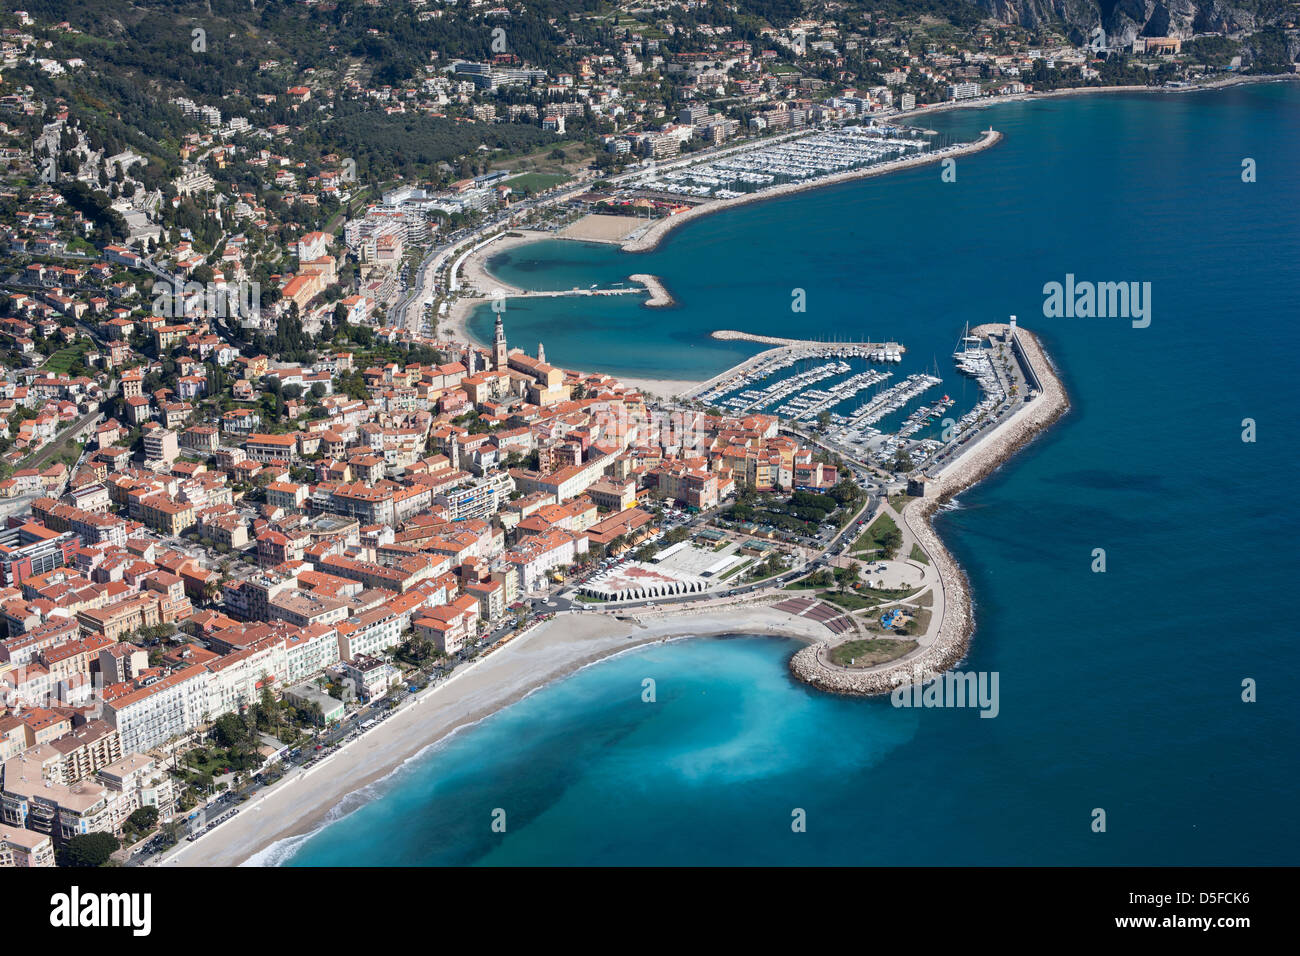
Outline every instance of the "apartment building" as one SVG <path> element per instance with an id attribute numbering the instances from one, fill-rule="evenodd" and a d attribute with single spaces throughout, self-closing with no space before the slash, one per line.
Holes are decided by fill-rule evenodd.
<path id="1" fill-rule="evenodd" d="M 377 655 L 401 642 L 401 620 L 390 608 L 380 607 L 337 625 L 337 640 L 340 660 L 349 660 L 361 655 Z"/>
<path id="2" fill-rule="evenodd" d="M 338 663 L 341 658 L 336 628 L 332 626 L 309 625 L 287 633 L 284 638 L 284 667 L 282 680 L 286 684 L 299 682 L 322 672 Z"/>
<path id="3" fill-rule="evenodd" d="M 168 536 L 178 536 L 197 523 L 196 509 L 192 502 L 175 500 L 165 493 L 155 493 L 139 499 L 139 519 L 148 526 Z"/>
<path id="4" fill-rule="evenodd" d="M 52 840 L 49 836 L 32 830 L 22 829 L 0 824 L 0 867 L 55 867 L 55 854 Z"/>
<path id="5" fill-rule="evenodd" d="M 103 784 L 110 793 L 124 794 L 132 802 L 132 812 L 143 807 L 153 807 L 157 809 L 161 820 L 166 820 L 177 810 L 175 788 L 171 776 L 151 757 L 138 753 L 132 753 L 97 771 L 97 781 Z"/>
<path id="6" fill-rule="evenodd" d="M 106 721 L 96 718 L 49 742 L 46 746 L 57 755 L 56 779 L 66 785 L 93 775 L 103 768 L 121 759 L 123 755 L 120 733 Z"/>
<path id="7" fill-rule="evenodd" d="M 441 490 L 433 498 L 433 502 L 445 510 L 449 521 L 459 521 L 491 518 L 516 487 L 512 476 L 498 471 L 486 475 L 463 482 L 457 487 Z"/>
<path id="8" fill-rule="evenodd" d="M 305 627 L 311 625 L 319 625 L 328 626 L 345 620 L 348 616 L 348 606 L 346 602 L 337 600 L 296 589 L 280 592 L 268 604 L 268 615 L 271 620 L 282 620 L 296 627 Z"/>
<path id="9" fill-rule="evenodd" d="M 605 470 L 611 463 L 611 456 L 599 455 L 584 464 L 567 466 L 549 474 L 544 474 L 517 469 L 511 470 L 510 474 L 514 479 L 517 491 L 525 495 L 541 492 L 553 495 L 556 501 L 561 503 L 579 495 L 603 476 Z"/>
<path id="10" fill-rule="evenodd" d="M 284 639 L 274 634 L 252 642 L 241 649 L 233 651 L 202 665 L 208 672 L 205 712 L 211 720 L 222 714 L 235 712 L 258 701 L 264 688 L 278 687 L 278 675 L 284 672 Z"/>
<path id="11" fill-rule="evenodd" d="M 272 434 L 250 433 L 245 443 L 245 450 L 249 459 L 263 463 L 275 460 L 295 462 L 299 459 L 297 435 L 291 434 Z"/>
<path id="12" fill-rule="evenodd" d="M 537 590 L 544 582 L 544 577 L 556 568 L 572 564 L 576 557 L 587 552 L 588 540 L 585 532 L 576 534 L 559 529 L 554 529 L 529 537 L 503 556 L 503 561 L 518 570 L 522 590 L 526 592 Z"/>
<path id="13" fill-rule="evenodd" d="M 636 504 L 636 482 L 631 479 L 602 478 L 589 486 L 584 492 L 598 508 L 615 512 L 625 510 Z"/>
<path id="14" fill-rule="evenodd" d="M 414 587 L 421 582 L 445 572 L 450 566 L 449 560 L 442 556 L 419 554 L 394 562 L 393 566 L 388 566 L 346 558 L 340 555 L 327 555 L 318 565 L 319 569 L 328 573 L 360 582 L 367 588 L 376 588 L 402 593 Z"/>
<path id="15" fill-rule="evenodd" d="M 136 690 L 106 702 L 104 706 L 104 717 L 121 735 L 123 750 L 129 752 L 145 752 L 175 736 L 183 734 L 216 715 L 210 714 L 207 689 L 211 674 L 203 665 L 195 664 L 152 681 Z"/>
<path id="16" fill-rule="evenodd" d="M 178 434 L 168 428 L 156 427 L 146 431 L 143 437 L 143 442 L 146 461 L 155 462 L 161 462 L 169 465 L 176 460 L 179 454 Z"/>
<path id="17" fill-rule="evenodd" d="M 154 626 L 161 622 L 158 596 L 140 593 L 100 608 L 89 608 L 78 612 L 76 619 L 84 634 L 100 633 L 114 642 L 144 627 Z"/>

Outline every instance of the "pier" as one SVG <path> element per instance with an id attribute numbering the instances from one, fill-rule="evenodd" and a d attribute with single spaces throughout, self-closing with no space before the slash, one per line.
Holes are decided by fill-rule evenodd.
<path id="1" fill-rule="evenodd" d="M 757 354 L 682 393 L 680 399 L 709 401 L 708 396 L 716 396 L 743 388 L 750 383 L 806 359 L 842 359 L 855 357 L 870 361 L 897 361 L 886 355 L 900 355 L 907 350 L 900 343 L 844 342 L 795 339 L 752 334 L 731 330 L 720 330 L 712 333 L 713 338 L 722 340 L 751 341 L 775 346 Z M 872 359 L 873 354 L 881 357 Z"/>

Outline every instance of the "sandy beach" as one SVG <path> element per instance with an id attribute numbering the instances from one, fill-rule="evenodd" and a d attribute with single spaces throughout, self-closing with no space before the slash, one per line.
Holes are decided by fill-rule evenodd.
<path id="1" fill-rule="evenodd" d="M 643 222 L 634 217 L 593 213 L 585 216 L 561 230 L 555 237 L 572 240 L 621 244 L 631 234 L 643 226 Z"/>
<path id="2" fill-rule="evenodd" d="M 475 308 L 498 290 L 508 296 L 526 295 L 526 291 L 502 282 L 486 270 L 486 261 L 503 251 L 543 239 L 569 238 L 575 241 L 592 241 L 587 238 L 527 230 L 513 230 L 466 257 L 459 270 L 462 295 L 448 308 L 448 314 L 439 322 L 439 337 L 483 345 L 487 344 L 470 333 L 468 321 Z M 616 376 L 623 385 L 649 395 L 673 397 L 697 386 L 700 382 L 692 380 L 648 378 Z M 675 301 L 658 277 L 645 274 L 632 274 L 627 279 L 646 288 L 650 296 L 645 305 L 652 308 L 671 306 Z M 622 217 L 602 217 L 617 219 Z"/>
<path id="3" fill-rule="evenodd" d="M 281 841 L 310 834 L 338 813 L 338 808 L 351 795 L 386 777 L 408 760 L 462 728 L 470 726 L 541 687 L 594 662 L 635 647 L 666 640 L 729 634 L 767 634 L 809 641 L 823 639 L 827 632 L 818 624 L 757 605 L 735 605 L 687 611 L 639 614 L 637 620 L 620 620 L 611 615 L 592 612 L 564 615 L 542 624 L 477 662 L 462 666 L 441 685 L 426 690 L 400 708 L 390 718 L 308 770 L 296 770 L 240 807 L 240 814 L 194 842 L 182 842 L 159 866 L 231 866 L 247 862 L 266 863 L 275 860 L 261 857 L 262 851 Z"/>

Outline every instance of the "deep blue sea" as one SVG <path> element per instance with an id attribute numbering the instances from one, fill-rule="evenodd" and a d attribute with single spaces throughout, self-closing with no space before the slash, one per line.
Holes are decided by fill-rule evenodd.
<path id="1" fill-rule="evenodd" d="M 713 374 L 759 347 L 708 339 L 718 327 L 781 335 L 898 339 L 910 349 L 901 373 L 937 366 L 947 379 L 961 326 L 1013 315 L 1044 339 L 1074 402 L 1068 417 L 940 518 L 939 530 L 972 578 L 977 630 L 964 669 L 999 673 L 1000 714 L 993 720 L 959 709 L 901 710 L 884 700 L 839 699 L 808 690 L 787 677 L 791 642 L 756 637 L 685 641 L 624 654 L 542 690 L 427 753 L 372 789 L 358 808 L 295 847 L 291 864 L 1297 864 L 1300 856 L 1296 623 L 1300 509 L 1293 495 L 1300 430 L 1293 408 L 1300 251 L 1300 84 L 1274 84 L 1198 93 L 1076 97 L 927 116 L 925 125 L 969 139 L 990 123 L 1007 135 L 996 148 L 958 160 L 956 183 L 930 167 L 737 208 L 675 230 L 656 251 L 631 257 L 612 247 L 550 241 L 510 251 L 491 265 L 503 280 L 537 288 L 616 283 L 635 271 L 659 274 L 680 304 L 653 311 L 628 298 L 535 300 L 508 306 L 511 344 L 546 344 L 548 358 L 563 365 L 666 378 Z M 1042 286 L 1070 274 L 1079 280 L 1151 282 L 1151 326 L 1137 330 L 1124 318 L 1045 318 Z M 641 702 L 642 678 L 657 680 L 657 702 Z M 807 313 L 790 312 L 795 288 L 807 292 Z M 1241 701 L 1243 679 L 1257 681 L 1257 703 Z M 1091 831 L 1094 808 L 1106 810 L 1106 833 Z M 1242 442 L 1244 418 L 1256 421 L 1257 441 Z M 1106 550 L 1106 572 L 1091 571 L 1095 548 Z M 1245 158 L 1255 160 L 1257 182 L 1241 181 Z M 794 810 L 806 812 L 806 833 L 791 832 Z M 506 832 L 492 832 L 495 809 L 505 810 Z"/>

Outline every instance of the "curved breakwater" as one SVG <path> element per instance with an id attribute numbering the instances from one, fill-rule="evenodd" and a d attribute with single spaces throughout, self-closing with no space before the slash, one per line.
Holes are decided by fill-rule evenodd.
<path id="1" fill-rule="evenodd" d="M 660 220 L 639 236 L 622 244 L 623 252 L 646 252 L 655 249 L 670 231 L 688 222 L 710 214 L 754 202 L 776 198 L 853 180 L 882 175 L 899 170 L 938 163 L 946 159 L 979 152 L 996 144 L 1002 139 L 1002 133 L 989 128 L 976 140 L 950 147 L 834 174 L 768 188 L 733 198 L 708 200 L 690 209 Z"/>
<path id="2" fill-rule="evenodd" d="M 836 666 L 823 659 L 824 643 L 806 647 L 793 654 L 789 666 L 793 676 L 817 688 L 837 693 L 868 696 L 886 694 L 901 685 L 931 679 L 956 664 L 965 655 L 974 628 L 968 578 L 933 529 L 932 515 L 961 491 L 983 479 L 1054 422 L 1070 407 L 1067 395 L 1038 340 L 1022 328 L 1017 332 L 1028 363 L 1043 387 L 1039 395 L 945 469 L 931 485 L 927 496 L 910 501 L 902 510 L 902 518 L 938 572 L 944 600 L 944 614 L 935 638 L 909 655 L 871 670 L 852 670 Z M 1006 328 L 999 325 L 984 325 L 970 331 L 977 336 Z"/>

